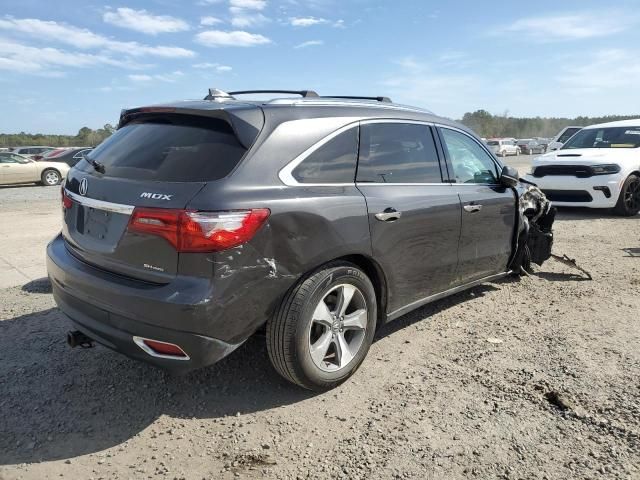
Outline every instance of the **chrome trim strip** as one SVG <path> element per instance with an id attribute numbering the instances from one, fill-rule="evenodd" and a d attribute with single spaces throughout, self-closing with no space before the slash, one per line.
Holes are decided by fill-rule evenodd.
<path id="1" fill-rule="evenodd" d="M 95 199 L 81 196 L 69 191 L 65 187 L 65 195 L 74 201 L 84 206 L 91 208 L 122 214 L 131 215 L 135 207 L 130 205 L 119 204 Z"/>
<path id="2" fill-rule="evenodd" d="M 158 358 L 174 360 L 183 361 L 187 361 L 191 359 L 185 351 L 178 345 L 167 342 L 141 337 L 133 336 L 133 340 L 143 351 L 151 356 Z M 178 347 L 184 353 L 185 357 L 179 357 L 168 355 L 160 354 L 156 352 L 149 347 L 145 343 L 144 345 L 144 340 L 157 341 L 157 342 L 166 343 Z"/>
<path id="3" fill-rule="evenodd" d="M 415 309 L 430 303 L 474 287 L 482 283 L 494 281 L 509 275 L 512 271 L 507 271 L 502 273 L 493 275 L 476 280 L 444 291 L 413 302 L 392 312 L 387 315 L 387 321 L 393 320 Z"/>

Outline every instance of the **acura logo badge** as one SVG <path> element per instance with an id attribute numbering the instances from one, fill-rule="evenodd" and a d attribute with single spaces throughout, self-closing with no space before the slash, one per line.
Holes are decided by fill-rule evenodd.
<path id="1" fill-rule="evenodd" d="M 85 196 L 87 192 L 88 188 L 88 182 L 86 178 L 83 178 L 80 183 L 79 189 L 79 193 L 83 196 Z"/>

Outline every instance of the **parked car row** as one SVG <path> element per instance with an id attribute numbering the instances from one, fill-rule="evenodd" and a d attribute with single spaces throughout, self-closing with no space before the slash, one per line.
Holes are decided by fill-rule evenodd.
<path id="1" fill-rule="evenodd" d="M 494 138 L 486 140 L 485 142 L 492 152 L 497 156 L 505 157 L 508 156 L 524 154 L 546 153 L 549 143 L 549 139 L 539 138 L 530 138 L 517 140 L 513 138 Z"/>

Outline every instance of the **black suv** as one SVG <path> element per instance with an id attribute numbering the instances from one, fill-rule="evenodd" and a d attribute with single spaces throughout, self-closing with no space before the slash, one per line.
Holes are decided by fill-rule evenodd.
<path id="1" fill-rule="evenodd" d="M 269 356 L 277 371 L 290 381 L 314 390 L 330 389 L 351 376 L 365 358 L 377 328 L 424 304 L 542 262 L 550 256 L 554 210 L 539 189 L 518 179 L 518 171 L 502 166 L 473 132 L 458 124 L 420 109 L 393 104 L 386 97 L 321 97 L 310 91 L 288 92 L 302 97 L 243 102 L 235 97 L 251 92 L 224 92 L 212 89 L 204 100 L 123 110 L 117 131 L 71 170 L 62 191 L 64 221 L 62 232 L 47 246 L 48 270 L 56 302 L 77 328 L 67 336 L 71 345 L 96 341 L 129 356 L 180 372 L 218 362 L 265 326 Z"/>

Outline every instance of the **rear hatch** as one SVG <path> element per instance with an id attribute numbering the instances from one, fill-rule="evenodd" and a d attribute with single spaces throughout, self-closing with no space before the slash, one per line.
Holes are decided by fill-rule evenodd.
<path id="1" fill-rule="evenodd" d="M 156 283 L 168 283 L 177 274 L 179 254 L 174 245 L 161 236 L 149 235 L 130 229 L 129 224 L 134 211 L 139 212 L 141 208 L 165 209 L 169 212 L 186 208 L 190 201 L 208 182 L 222 179 L 236 167 L 257 136 L 264 122 L 261 108 L 245 106 L 234 113 L 232 109 L 204 110 L 154 107 L 126 112 L 116 133 L 91 152 L 70 171 L 65 186 L 63 235 L 70 252 L 84 262 L 105 270 L 131 278 Z"/>

